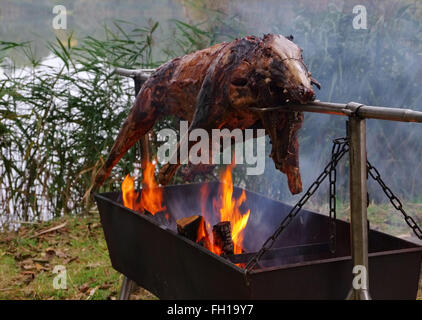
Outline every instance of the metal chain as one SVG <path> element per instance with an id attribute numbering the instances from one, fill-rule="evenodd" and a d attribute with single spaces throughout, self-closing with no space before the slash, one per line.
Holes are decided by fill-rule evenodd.
<path id="1" fill-rule="evenodd" d="M 329 248 L 331 253 L 335 253 L 336 249 L 336 167 L 337 163 L 335 161 L 335 156 L 339 151 L 342 142 L 340 138 L 333 141 L 331 164 L 329 174 Z"/>
<path id="2" fill-rule="evenodd" d="M 311 185 L 302 197 L 290 211 L 286 217 L 282 221 L 276 230 L 264 243 L 261 248 L 247 264 L 245 267 L 245 273 L 253 269 L 265 253 L 272 248 L 276 240 L 293 219 L 298 214 L 309 199 L 317 190 L 326 177 L 329 176 L 330 182 L 330 213 L 329 211 L 330 249 L 332 253 L 335 249 L 336 227 L 335 223 L 336 219 L 336 166 L 339 161 L 349 150 L 349 146 L 347 138 L 340 138 L 333 140 L 332 156 L 331 160 L 324 169 L 322 173 L 318 177 Z M 422 240 L 422 231 L 414 219 L 404 211 L 402 203 L 398 198 L 384 182 L 378 170 L 367 161 L 368 174 L 376 181 L 377 181 L 396 210 L 400 211 L 404 217 L 405 221 L 418 238 Z"/>
<path id="3" fill-rule="evenodd" d="M 317 190 L 321 184 L 330 173 L 333 164 L 335 167 L 339 161 L 349 149 L 347 138 L 340 138 L 334 140 L 333 153 L 331 161 L 327 164 L 323 171 L 318 177 L 311 185 L 306 192 L 296 204 L 292 208 L 288 214 L 282 221 L 279 226 L 275 231 L 264 243 L 261 248 L 247 264 L 246 263 L 245 269 L 246 273 L 254 268 L 259 261 L 266 252 L 272 248 L 276 240 L 279 236 L 290 223 L 293 219 L 298 214 L 309 199 Z"/>
<path id="4" fill-rule="evenodd" d="M 379 172 L 375 167 L 374 168 L 368 160 L 367 162 L 367 169 L 369 174 L 381 187 L 395 209 L 401 212 L 403 216 L 405 221 L 419 239 L 422 240 L 422 231 L 414 219 L 406 213 L 401 202 L 396 195 L 392 192 L 390 188 L 386 186 L 385 182 L 383 181 Z"/>

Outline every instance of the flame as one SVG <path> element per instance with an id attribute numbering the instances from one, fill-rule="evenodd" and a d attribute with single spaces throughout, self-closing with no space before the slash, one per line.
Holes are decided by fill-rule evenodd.
<path id="1" fill-rule="evenodd" d="M 196 242 L 200 242 L 202 241 L 203 246 L 209 250 L 217 255 L 221 255 L 222 251 L 220 247 L 214 245 L 213 236 L 212 231 L 211 233 L 211 228 L 210 224 L 205 222 L 205 220 L 202 220 L 202 222 L 199 227 Z"/>
<path id="2" fill-rule="evenodd" d="M 208 198 L 210 194 L 208 185 L 204 184 L 200 190 L 201 213 L 203 220 L 198 230 L 196 242 L 202 242 L 205 248 L 218 255 L 222 255 L 222 249 L 214 244 L 213 234 L 211 224 L 217 222 L 230 221 L 231 225 L 232 238 L 234 249 L 234 254 L 241 254 L 243 251 L 244 230 L 248 222 L 250 214 L 250 209 L 243 213 L 240 210 L 241 205 L 246 201 L 246 194 L 244 190 L 237 200 L 233 194 L 233 185 L 232 172 L 235 165 L 229 165 L 221 175 L 221 181 L 217 196 L 213 201 L 212 215 L 207 209 Z M 121 185 L 124 206 L 136 211 L 142 212 L 146 210 L 154 215 L 167 209 L 163 206 L 163 190 L 158 185 L 154 178 L 155 164 L 151 163 L 147 163 L 144 173 L 142 182 L 143 188 L 142 193 L 135 191 L 134 180 L 133 176 L 127 175 Z M 169 216 L 167 212 L 164 217 L 169 221 Z"/>
<path id="3" fill-rule="evenodd" d="M 231 223 L 232 238 L 234 249 L 234 254 L 241 254 L 244 235 L 243 232 L 247 224 L 250 214 L 250 209 L 244 214 L 240 212 L 240 207 L 246 200 L 246 194 L 244 190 L 239 198 L 235 199 L 233 195 L 233 188 L 232 171 L 235 165 L 229 165 L 221 176 L 221 182 L 219 189 L 219 197 L 220 203 L 215 204 L 219 207 L 220 217 L 220 221 L 230 221 Z"/>
<path id="4" fill-rule="evenodd" d="M 155 166 L 153 163 L 148 162 L 144 171 L 142 183 L 143 189 L 141 196 L 141 203 L 142 207 L 154 215 L 158 212 L 165 210 L 165 207 L 162 206 L 163 198 L 162 189 L 158 188 L 158 184 L 155 180 L 154 174 Z"/>
<path id="5" fill-rule="evenodd" d="M 162 189 L 159 188 L 154 176 L 155 164 L 148 162 L 144 171 L 143 178 L 142 182 L 143 188 L 140 201 L 139 200 L 139 192 L 135 191 L 134 182 L 134 178 L 128 174 L 121 185 L 123 201 L 124 206 L 133 210 L 142 212 L 145 210 L 154 215 L 158 212 L 164 211 L 166 208 L 162 205 L 163 199 Z"/>
<path id="6" fill-rule="evenodd" d="M 213 236 L 211 224 L 209 222 L 211 217 L 209 215 L 207 210 L 206 205 L 208 201 L 209 191 L 208 184 L 203 184 L 200 190 L 200 195 L 201 213 L 204 220 L 200 226 L 198 230 L 197 242 L 204 241 L 204 246 L 210 251 L 217 255 L 221 255 L 222 251 L 220 247 L 214 245 L 214 241 Z"/>
<path id="7" fill-rule="evenodd" d="M 233 188 L 232 171 L 235 165 L 229 165 L 221 175 L 221 183 L 219 187 L 217 198 L 213 199 L 213 210 L 217 216 L 217 222 L 230 221 L 231 225 L 232 238 L 234 249 L 234 254 L 241 254 L 243 249 L 243 232 L 247 224 L 250 213 L 250 209 L 245 213 L 241 213 L 240 208 L 242 204 L 246 201 L 246 194 L 244 190 L 237 200 L 233 195 Z M 212 229 L 209 221 L 215 222 L 215 217 L 209 215 L 206 206 L 209 195 L 209 189 L 207 184 L 204 184 L 200 190 L 201 213 L 206 222 L 198 229 L 197 243 L 203 239 L 208 239 L 205 247 L 215 254 L 219 255 L 223 252 L 220 247 L 214 245 Z"/>
<path id="8" fill-rule="evenodd" d="M 134 178 L 128 174 L 125 178 L 121 185 L 123 202 L 124 206 L 133 210 L 137 211 L 138 209 L 138 205 L 137 200 L 139 196 L 138 192 L 135 191 L 134 182 Z"/>

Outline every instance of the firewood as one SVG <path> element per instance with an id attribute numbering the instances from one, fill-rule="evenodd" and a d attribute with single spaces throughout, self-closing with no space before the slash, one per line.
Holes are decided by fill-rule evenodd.
<path id="1" fill-rule="evenodd" d="M 219 247 L 220 248 L 221 248 L 223 254 L 233 254 L 234 252 L 234 248 L 232 240 L 231 231 L 231 225 L 230 221 L 223 221 L 213 226 L 214 245 Z"/>
<path id="2" fill-rule="evenodd" d="M 201 240 L 202 239 L 198 239 L 198 234 L 200 227 L 204 225 L 204 221 L 202 216 L 198 215 L 193 215 L 195 216 L 186 217 L 179 219 L 176 221 L 178 233 L 183 236 L 195 242 L 197 242 L 197 240 Z"/>

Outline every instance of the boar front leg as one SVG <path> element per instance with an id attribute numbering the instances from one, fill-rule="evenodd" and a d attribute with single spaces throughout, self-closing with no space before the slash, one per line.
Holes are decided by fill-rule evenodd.
<path id="1" fill-rule="evenodd" d="M 106 161 L 97 173 L 92 191 L 96 191 L 105 181 L 109 176 L 112 169 L 128 150 L 142 137 L 152 128 L 161 113 L 154 104 L 151 98 L 151 88 L 144 88 L 137 97 L 135 102 L 116 139 Z"/>

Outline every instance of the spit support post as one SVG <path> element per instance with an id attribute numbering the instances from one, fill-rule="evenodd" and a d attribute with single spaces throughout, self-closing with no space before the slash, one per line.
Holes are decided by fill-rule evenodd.
<path id="1" fill-rule="evenodd" d="M 350 300 L 370 300 L 369 287 L 368 248 L 367 205 L 367 164 L 366 141 L 366 119 L 359 116 L 359 110 L 362 105 L 355 103 L 349 103 L 346 107 L 352 111 L 349 117 L 347 131 L 349 143 L 349 156 L 350 208 L 351 248 L 353 263 L 353 268 L 352 273 L 354 273 L 356 278 L 352 281 L 352 287 L 347 297 Z"/>

